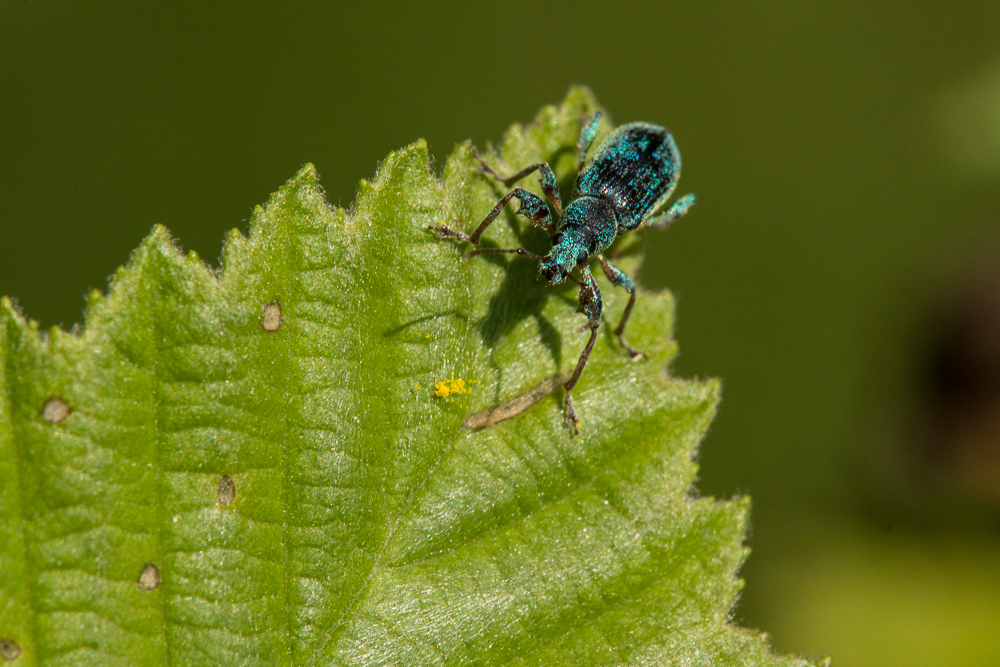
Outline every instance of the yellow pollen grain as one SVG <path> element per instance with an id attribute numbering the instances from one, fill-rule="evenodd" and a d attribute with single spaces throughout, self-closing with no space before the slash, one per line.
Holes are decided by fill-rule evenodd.
<path id="1" fill-rule="evenodd" d="M 434 386 L 434 392 L 437 397 L 446 397 L 457 394 L 465 394 L 471 391 L 466 385 L 466 380 L 459 378 L 452 378 L 437 382 Z"/>

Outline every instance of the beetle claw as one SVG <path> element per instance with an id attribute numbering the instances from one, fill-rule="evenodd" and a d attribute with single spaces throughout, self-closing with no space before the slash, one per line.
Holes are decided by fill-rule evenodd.
<path id="1" fill-rule="evenodd" d="M 435 232 L 439 238 L 454 238 L 461 242 L 469 241 L 470 239 L 469 235 L 459 231 L 451 229 L 442 223 L 437 225 L 431 225 L 426 227 L 427 230 Z"/>

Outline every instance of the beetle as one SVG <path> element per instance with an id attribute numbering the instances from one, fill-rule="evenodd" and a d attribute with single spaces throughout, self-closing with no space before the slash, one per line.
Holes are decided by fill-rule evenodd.
<path id="1" fill-rule="evenodd" d="M 596 258 L 609 281 L 629 292 L 630 296 L 619 323 L 612 333 L 633 362 L 645 357 L 625 340 L 624 330 L 636 300 L 636 286 L 627 274 L 607 260 L 603 254 L 619 235 L 642 226 L 661 228 L 686 214 L 696 199 L 692 193 L 679 198 L 665 211 L 659 214 L 672 194 L 681 172 L 681 156 L 672 135 L 663 127 L 639 121 L 618 127 L 598 147 L 588 163 L 586 157 L 599 129 L 602 114 L 598 112 L 581 130 L 577 144 L 578 158 L 577 195 L 564 210 L 554 172 L 546 162 L 535 163 L 508 177 L 501 176 L 480 159 L 481 171 L 508 187 L 534 172 L 539 172 L 541 188 L 552 209 L 540 197 L 518 186 L 503 197 L 470 235 L 441 224 L 427 227 L 442 237 L 478 245 L 483 234 L 512 198 L 521 203 L 516 213 L 525 216 L 550 234 L 553 246 L 547 255 L 540 256 L 522 249 L 478 248 L 466 254 L 465 258 L 486 254 L 514 253 L 538 262 L 540 274 L 552 285 L 569 279 L 580 286 L 578 310 L 588 318 L 580 333 L 590 329 L 590 337 L 570 378 L 564 383 L 566 420 L 572 432 L 577 434 L 579 425 L 571 394 L 585 367 L 595 343 L 602 312 L 602 297 L 588 264 L 590 258 Z M 579 266 L 580 278 L 570 273 Z"/>

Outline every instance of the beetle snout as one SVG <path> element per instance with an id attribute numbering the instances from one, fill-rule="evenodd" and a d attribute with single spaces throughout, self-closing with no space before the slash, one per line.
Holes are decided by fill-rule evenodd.
<path id="1" fill-rule="evenodd" d="M 546 259 L 541 262 L 539 269 L 540 274 L 550 283 L 559 283 L 565 280 L 567 272 L 559 263 Z"/>

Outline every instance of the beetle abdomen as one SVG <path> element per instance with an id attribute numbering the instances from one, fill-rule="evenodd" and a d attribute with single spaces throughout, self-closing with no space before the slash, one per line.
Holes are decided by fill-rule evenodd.
<path id="1" fill-rule="evenodd" d="M 601 144 L 593 158 L 583 169 L 578 178 L 579 194 L 606 197 L 614 202 L 621 229 L 634 229 L 669 197 L 680 174 L 681 164 L 680 153 L 670 133 L 661 126 L 645 123 L 632 123 L 619 127 Z"/>

